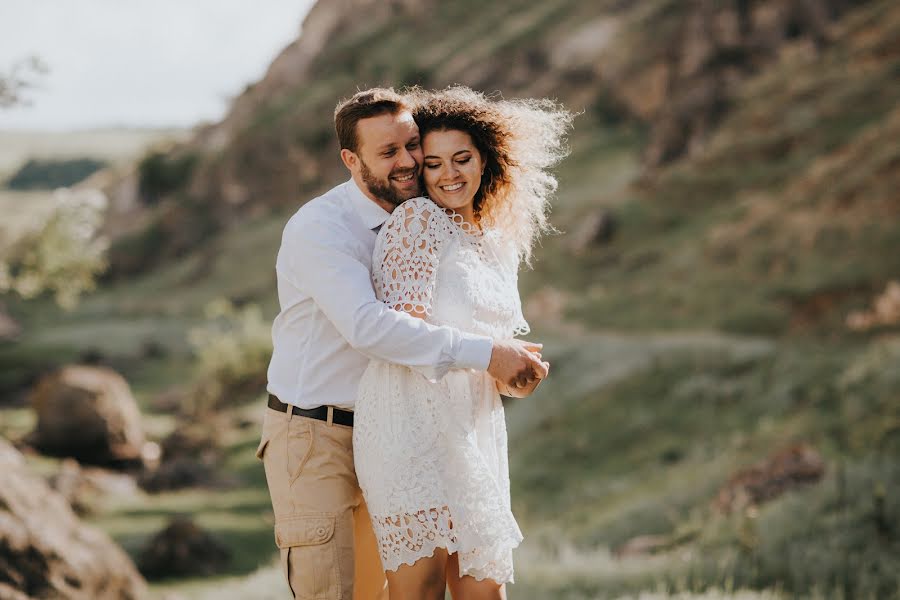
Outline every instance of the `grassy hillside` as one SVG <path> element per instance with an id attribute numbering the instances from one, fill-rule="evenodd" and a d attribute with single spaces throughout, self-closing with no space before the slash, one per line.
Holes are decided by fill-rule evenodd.
<path id="1" fill-rule="evenodd" d="M 507 404 L 514 508 L 527 539 L 518 553 L 513 599 L 664 598 L 900 598 L 900 327 L 896 324 L 851 332 L 844 323 L 850 311 L 867 308 L 890 280 L 900 278 L 900 144 L 900 10 L 887 0 L 862 3 L 837 20 L 820 50 L 802 34 L 742 76 L 704 142 L 667 165 L 648 168 L 645 155 L 656 123 L 607 90 L 580 60 L 576 32 L 601 32 L 612 17 L 619 33 L 603 64 L 651 69 L 678 38 L 689 3 L 560 2 L 436 3 L 428 20 L 415 11 L 354 23 L 312 63 L 314 84 L 283 91 L 262 104 L 227 147 L 202 160 L 195 175 L 210 191 L 223 182 L 238 182 L 263 201 L 219 234 L 198 239 L 179 256 L 141 275 L 108 283 L 67 314 L 45 300 L 8 303 L 25 332 L 19 341 L 0 345 L 0 392 L 4 434 L 16 438 L 31 428 L 31 413 L 19 403 L 21 392 L 38 372 L 89 355 L 122 371 L 134 387 L 153 438 L 195 417 L 160 400 L 174 388 L 190 395 L 197 376 L 187 332 L 205 322 L 204 307 L 216 297 L 261 306 L 267 321 L 276 314 L 273 266 L 282 228 L 301 195 L 340 180 L 328 124 L 335 99 L 364 84 L 467 81 L 488 90 L 502 81 L 508 95 L 565 95 L 578 117 L 552 218 L 563 234 L 545 238 L 532 270 L 521 274 L 526 313 L 553 366 L 551 377 L 535 397 Z M 172 513 L 191 512 L 235 552 L 232 569 L 222 577 L 158 583 L 154 590 L 190 598 L 278 597 L 282 583 L 273 564 L 272 521 L 260 466 L 253 459 L 263 395 L 241 391 L 214 424 L 222 432 L 224 488 L 114 498 L 90 517 L 133 553 Z M 807 444 L 823 457 L 824 476 L 766 502 L 727 513 L 715 507 L 716 497 L 734 474 L 797 442 Z M 602 214 L 616 224 L 609 238 L 590 241 L 590 222 Z M 625 552 L 643 537 L 649 549 Z"/>
<path id="2" fill-rule="evenodd" d="M 627 188 L 608 190 L 602 176 L 581 176 L 567 193 L 592 195 L 596 202 L 572 208 L 565 194 L 554 219 L 571 232 L 600 204 L 618 216 L 620 235 L 612 244 L 592 246 L 575 260 L 564 248 L 565 237 L 547 242 L 547 251 L 529 282 L 553 280 L 572 292 L 568 310 L 573 319 L 596 326 L 635 329 L 705 327 L 760 334 L 837 333 L 848 311 L 862 307 L 900 272 L 900 229 L 896 226 L 900 208 L 900 146 L 895 142 L 900 131 L 900 50 L 895 41 L 900 35 L 900 13 L 888 3 L 877 3 L 845 18 L 836 34 L 842 43 L 817 54 L 801 47 L 742 86 L 736 102 L 706 146 L 690 159 L 646 176 Z M 595 158 L 597 150 L 576 147 L 575 161 L 584 153 Z"/>

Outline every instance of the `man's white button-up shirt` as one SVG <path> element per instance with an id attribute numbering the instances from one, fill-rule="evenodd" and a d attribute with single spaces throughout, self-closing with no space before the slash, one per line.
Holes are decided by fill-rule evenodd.
<path id="1" fill-rule="evenodd" d="M 440 379 L 450 368 L 487 370 L 492 350 L 492 340 L 484 336 L 463 333 L 453 328 L 433 326 L 422 320 L 392 309 L 376 298 L 371 279 L 371 261 L 378 229 L 390 215 L 366 196 L 352 179 L 302 206 L 286 225 L 276 262 L 276 267 L 280 312 L 274 321 L 272 332 L 274 349 L 268 372 L 268 390 L 283 402 L 307 408 L 329 405 L 353 409 L 357 393 L 357 385 L 371 357 L 415 368 L 430 379 Z"/>

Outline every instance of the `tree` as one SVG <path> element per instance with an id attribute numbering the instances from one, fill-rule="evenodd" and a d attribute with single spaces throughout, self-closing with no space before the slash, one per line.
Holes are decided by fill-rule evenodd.
<path id="1" fill-rule="evenodd" d="M 28 90 L 35 88 L 34 77 L 44 75 L 49 72 L 48 66 L 38 56 L 30 56 L 14 63 L 8 72 L 0 74 L 0 108 L 6 109 L 18 105 L 29 105 L 30 101 L 24 96 Z"/>
<path id="2" fill-rule="evenodd" d="M 12 292 L 24 298 L 30 298 L 45 292 L 53 293 L 58 304 L 66 309 L 72 307 L 81 294 L 94 288 L 97 276 L 106 268 L 107 239 L 97 235 L 102 223 L 107 200 L 104 194 L 98 190 L 72 190 L 61 188 L 55 192 L 56 207 L 35 230 L 24 235 L 8 246 L 0 249 L 0 294 Z M 17 105 L 26 105 L 30 102 L 23 94 L 34 87 L 33 77 L 48 73 L 47 65 L 39 57 L 31 56 L 14 64 L 8 73 L 0 73 L 0 109 L 7 109 Z"/>
<path id="3" fill-rule="evenodd" d="M 97 233 L 102 224 L 107 201 L 105 195 L 97 189 L 73 190 L 61 188 L 54 192 L 56 207 L 39 229 L 24 235 L 0 256 L 0 293 L 12 291 L 27 299 L 45 292 L 53 293 L 58 304 L 64 308 L 73 308 L 79 296 L 95 287 L 97 277 L 105 270 L 108 241 Z"/>

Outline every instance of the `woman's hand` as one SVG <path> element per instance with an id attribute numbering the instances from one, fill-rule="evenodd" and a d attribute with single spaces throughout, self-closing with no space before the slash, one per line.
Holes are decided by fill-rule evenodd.
<path id="1" fill-rule="evenodd" d="M 539 386 L 544 379 L 536 376 L 520 387 L 517 385 L 509 385 L 499 380 L 495 380 L 497 388 L 500 394 L 504 396 L 516 398 L 524 398 L 530 396 Z M 542 362 L 548 373 L 549 371 L 549 363 Z M 539 360 L 541 355 L 536 353 Z"/>
<path id="2" fill-rule="evenodd" d="M 499 393 L 504 396 L 516 398 L 525 398 L 532 394 L 539 386 L 543 379 L 535 379 L 524 386 L 525 387 L 520 388 L 509 386 L 499 381 L 496 382 Z"/>

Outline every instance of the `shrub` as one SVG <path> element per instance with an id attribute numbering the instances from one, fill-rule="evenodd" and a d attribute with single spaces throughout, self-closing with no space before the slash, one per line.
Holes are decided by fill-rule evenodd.
<path id="1" fill-rule="evenodd" d="M 168 235 L 159 219 L 155 219 L 138 231 L 120 237 L 113 242 L 109 252 L 109 268 L 105 275 L 105 279 L 112 280 L 123 278 L 143 272 L 160 262 L 163 247 L 168 240 Z"/>
<path id="2" fill-rule="evenodd" d="M 266 373 L 272 350 L 270 324 L 263 319 L 261 309 L 256 305 L 248 305 L 239 309 L 227 300 L 220 299 L 210 303 L 206 309 L 207 324 L 189 331 L 189 340 L 196 356 L 199 375 L 193 396 L 195 412 L 202 412 L 227 403 L 231 404 L 256 397 L 265 389 Z"/>
<path id="3" fill-rule="evenodd" d="M 95 288 L 97 278 L 106 268 L 107 239 L 97 234 L 102 222 L 107 201 L 105 196 L 97 190 L 74 192 L 62 188 L 55 195 L 57 206 L 38 230 L 19 239 L 0 261 L 0 293 L 12 291 L 26 299 L 35 297 L 46 291 L 52 292 L 58 304 L 65 308 L 72 308 L 81 294 Z"/>
<path id="4" fill-rule="evenodd" d="M 152 152 L 143 158 L 139 164 L 139 191 L 141 199 L 147 204 L 157 204 L 163 197 L 180 189 L 186 184 L 192 173 L 197 161 L 196 154 L 186 154 L 175 156 L 160 152 Z"/>
<path id="5" fill-rule="evenodd" d="M 729 580 L 742 587 L 761 588 L 775 585 L 794 594 L 822 594 L 831 598 L 893 598 L 900 590 L 900 532 L 896 524 L 900 521 L 900 472 L 897 465 L 889 460 L 871 457 L 861 461 L 838 465 L 836 474 L 818 486 L 791 494 L 754 514 L 745 515 L 729 521 L 723 528 L 724 537 L 706 545 L 700 557 L 717 557 L 730 556 L 730 560 L 702 560 L 695 567 L 704 580 Z"/>

